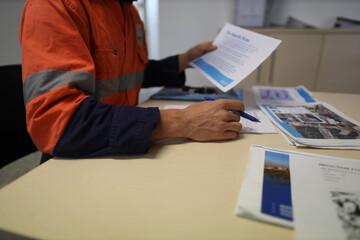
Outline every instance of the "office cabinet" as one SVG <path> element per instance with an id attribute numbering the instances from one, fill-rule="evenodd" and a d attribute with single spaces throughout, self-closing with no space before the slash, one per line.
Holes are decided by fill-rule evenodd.
<path id="1" fill-rule="evenodd" d="M 299 85 L 303 85 L 311 91 L 324 91 L 337 92 L 360 93 L 360 30 L 354 29 L 331 29 L 327 30 L 309 29 L 251 29 L 254 31 L 282 40 L 282 42 L 269 58 L 265 61 L 251 74 L 239 84 L 239 87 L 249 87 L 253 85 L 257 85 L 293 87 Z"/>
<path id="2" fill-rule="evenodd" d="M 328 33 L 324 40 L 322 56 L 319 68 L 319 74 L 316 89 L 319 91 L 353 93 L 360 93 L 360 33 L 344 33 L 340 34 L 336 33 Z"/>
<path id="3" fill-rule="evenodd" d="M 259 72 L 260 67 L 261 69 L 261 65 L 259 68 L 254 71 L 250 74 L 235 87 L 242 88 L 251 88 L 251 86 L 256 85 L 264 85 L 259 82 L 259 76 L 258 78 Z"/>
<path id="4" fill-rule="evenodd" d="M 271 59 L 272 61 L 268 78 L 269 85 L 282 86 L 292 86 L 303 85 L 310 90 L 315 90 L 316 86 L 317 71 L 321 53 L 322 38 L 321 34 L 315 33 L 307 33 L 301 32 L 303 33 L 283 34 L 274 34 L 273 37 L 283 40 L 279 47 L 274 53 Z"/>

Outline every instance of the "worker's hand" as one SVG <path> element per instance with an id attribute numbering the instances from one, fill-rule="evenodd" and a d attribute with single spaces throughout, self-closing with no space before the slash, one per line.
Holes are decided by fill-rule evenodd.
<path id="1" fill-rule="evenodd" d="M 162 110 L 160 112 L 160 121 L 154 131 L 153 130 L 152 140 L 156 140 L 171 137 L 183 137 L 192 139 L 198 141 L 207 141 L 231 139 L 237 137 L 242 128 L 240 121 L 240 116 L 234 113 L 229 110 L 244 111 L 244 106 L 242 102 L 238 100 L 229 100 L 221 99 L 223 100 L 211 101 L 207 101 L 191 105 L 185 109 L 181 110 L 174 109 Z"/>
<path id="2" fill-rule="evenodd" d="M 181 54 L 179 54 L 179 70 L 180 72 L 184 70 L 185 68 L 190 67 L 189 63 L 195 59 L 202 56 L 202 55 L 206 53 L 215 50 L 217 47 L 211 43 L 214 43 L 211 41 L 208 42 L 205 42 L 197 45 L 193 47 L 186 52 Z"/>

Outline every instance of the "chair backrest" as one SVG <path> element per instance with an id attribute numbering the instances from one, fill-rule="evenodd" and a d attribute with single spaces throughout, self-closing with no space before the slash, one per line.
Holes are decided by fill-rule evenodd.
<path id="1" fill-rule="evenodd" d="M 0 159 L 0 168 L 17 159 L 37 150 L 30 137 L 26 129 L 25 107 L 23 98 L 22 75 L 21 65 L 9 65 L 7 66 L 0 66 L 0 77 L 1 85 L 0 89 L 1 93 L 1 107 L 2 113 L 0 129 L 1 136 L 3 139 L 3 144 L 1 144 Z"/>

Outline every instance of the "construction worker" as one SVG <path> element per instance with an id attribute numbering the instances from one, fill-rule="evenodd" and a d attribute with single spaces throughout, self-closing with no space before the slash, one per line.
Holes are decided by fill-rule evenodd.
<path id="1" fill-rule="evenodd" d="M 139 92 L 142 87 L 159 86 L 183 86 L 185 81 L 184 70 L 192 60 L 216 48 L 211 42 L 201 43 L 181 54 L 157 61 L 148 59 L 144 27 L 136 9 L 130 1 L 102 0 L 27 0 L 24 7 L 20 29 L 20 41 L 22 48 L 22 60 L 24 95 L 26 110 L 27 127 L 34 143 L 43 154 L 43 161 L 53 156 L 79 158 L 113 154 L 146 153 L 152 141 L 170 137 L 182 137 L 200 141 L 222 140 L 235 138 L 241 130 L 240 117 L 228 110 L 244 110 L 243 102 L 236 100 L 221 100 L 194 104 L 183 110 L 160 110 L 156 108 L 142 108 L 136 106 Z"/>

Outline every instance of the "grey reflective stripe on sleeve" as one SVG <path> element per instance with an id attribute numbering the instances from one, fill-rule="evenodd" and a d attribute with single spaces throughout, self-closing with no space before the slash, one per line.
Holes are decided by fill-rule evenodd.
<path id="1" fill-rule="evenodd" d="M 84 71 L 73 71 L 51 70 L 45 70 L 28 76 L 25 80 L 23 88 L 24 98 L 25 104 L 35 97 L 48 92 L 57 88 L 65 85 L 70 84 L 78 88 L 83 90 L 87 94 L 92 95 L 95 90 L 95 80 L 93 76 L 90 72 Z"/>
<path id="2" fill-rule="evenodd" d="M 103 81 L 97 80 L 96 83 L 96 88 L 94 96 L 96 99 L 100 99 L 108 97 L 115 94 L 124 92 L 128 90 L 135 89 L 137 85 L 139 85 L 143 83 L 143 79 L 144 73 L 143 71 L 139 71 L 137 72 L 119 76 L 113 79 L 107 80 L 101 80 Z"/>
<path id="3" fill-rule="evenodd" d="M 92 74 L 86 71 L 72 71 L 50 70 L 45 70 L 31 75 L 29 75 L 25 80 L 23 89 L 24 93 L 24 98 L 25 104 L 35 97 L 65 85 L 70 84 L 82 90 L 87 94 L 99 99 L 108 97 L 114 94 L 121 93 L 134 88 L 138 85 L 142 84 L 144 72 L 142 71 L 119 76 L 113 79 L 107 80 L 95 80 Z"/>

